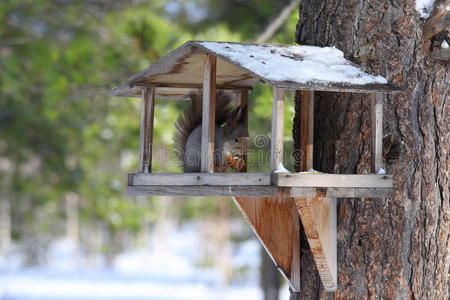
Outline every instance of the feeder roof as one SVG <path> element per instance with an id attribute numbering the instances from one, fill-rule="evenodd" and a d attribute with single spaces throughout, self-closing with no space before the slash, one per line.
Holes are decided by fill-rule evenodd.
<path id="1" fill-rule="evenodd" d="M 263 82 L 276 87 L 289 89 L 349 92 L 395 92 L 400 90 L 381 76 L 373 75 L 363 71 L 360 67 L 344 58 L 343 52 L 333 47 L 323 47 L 309 46 L 215 42 L 189 41 L 143 71 L 133 76 L 127 81 L 111 91 L 110 96 L 127 97 L 140 96 L 141 87 L 152 84 L 156 86 L 157 98 L 185 99 L 192 89 L 201 89 L 203 82 L 203 67 L 206 55 L 211 54 L 217 57 L 217 73 L 216 80 L 218 89 L 227 89 L 231 90 L 250 89 L 258 82 Z"/>

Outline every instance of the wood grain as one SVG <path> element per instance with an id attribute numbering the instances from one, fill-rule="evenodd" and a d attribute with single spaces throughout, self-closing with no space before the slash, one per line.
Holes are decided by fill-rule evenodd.
<path id="1" fill-rule="evenodd" d="M 270 185 L 271 181 L 271 173 L 177 173 L 179 174 L 171 173 L 160 173 L 144 174 L 140 173 L 138 174 L 131 174 L 130 185 L 177 185 L 175 186 L 184 185 L 249 185 L 253 186 L 260 185 Z"/>
<path id="2" fill-rule="evenodd" d="M 295 198 L 295 203 L 299 213 L 303 227 L 307 237 L 309 245 L 313 255 L 315 263 L 325 290 L 329 292 L 334 292 L 337 288 L 337 234 L 336 198 L 321 198 L 316 196 L 311 198 Z"/>
<path id="3" fill-rule="evenodd" d="M 277 267 L 288 282 L 291 288 L 296 291 L 300 291 L 300 239 L 299 216 L 292 198 L 280 197 L 235 197 L 234 201 L 272 259 Z"/>
<path id="4" fill-rule="evenodd" d="M 215 127 L 216 93 L 216 65 L 217 61 L 215 56 L 207 55 L 205 61 L 204 67 L 203 88 L 203 100 L 202 123 L 202 143 L 201 147 L 202 151 L 201 164 L 201 171 L 207 173 L 214 173 L 214 155 Z"/>
<path id="5" fill-rule="evenodd" d="M 393 193 L 393 188 L 322 188 L 300 187 L 279 187 L 267 185 L 132 185 L 133 176 L 129 176 L 128 195 L 133 196 L 166 196 L 181 197 L 232 196 L 249 196 L 272 197 L 313 197 L 319 193 L 324 197 L 355 198 L 384 198 L 391 197 Z"/>
<path id="6" fill-rule="evenodd" d="M 271 175 L 273 184 L 278 186 L 303 187 L 329 188 L 334 187 L 340 187 L 345 188 L 345 187 L 374 188 L 380 187 L 393 188 L 393 180 L 391 175 L 363 174 L 320 174 L 298 173 L 275 173 Z"/>
<path id="7" fill-rule="evenodd" d="M 372 154 L 373 158 L 372 165 L 372 172 L 376 173 L 382 166 L 382 153 L 383 131 L 383 94 L 377 93 L 371 93 L 371 110 L 372 142 Z"/>
<path id="8" fill-rule="evenodd" d="M 155 91 L 155 86 L 150 86 L 142 89 L 141 112 L 140 142 L 140 168 L 141 172 L 146 173 L 151 172 L 152 164 L 153 133 L 154 117 Z"/>
<path id="9" fill-rule="evenodd" d="M 431 54 L 432 58 L 436 60 L 445 61 L 450 61 L 450 48 L 443 48 L 439 49 L 435 49 Z"/>
<path id="10" fill-rule="evenodd" d="M 271 154 L 270 152 L 271 161 L 270 165 L 272 172 L 278 168 L 279 164 L 283 162 L 283 151 L 284 129 L 284 106 L 285 90 L 277 88 L 273 87 L 272 117 L 271 140 Z"/>
<path id="11" fill-rule="evenodd" d="M 301 121 L 300 144 L 302 156 L 301 165 L 301 171 L 307 171 L 313 168 L 314 128 L 314 91 L 300 91 L 301 107 Z"/>

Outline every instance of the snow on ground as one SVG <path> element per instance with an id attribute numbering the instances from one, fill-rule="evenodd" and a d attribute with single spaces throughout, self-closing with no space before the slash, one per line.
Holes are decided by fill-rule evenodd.
<path id="1" fill-rule="evenodd" d="M 416 10 L 420 13 L 422 18 L 428 18 L 430 15 L 433 9 L 434 0 L 416 0 Z"/>
<path id="2" fill-rule="evenodd" d="M 376 76 L 366 73 L 345 59 L 343 52 L 333 47 L 300 46 L 294 45 L 286 47 L 271 45 L 262 45 L 242 44 L 218 42 L 199 42 L 202 46 L 219 55 L 225 56 L 229 59 L 238 63 L 243 67 L 266 79 L 276 81 L 289 81 L 302 84 L 311 83 L 329 84 L 334 83 L 359 85 L 370 84 L 386 84 L 387 80 L 381 76 Z"/>
<path id="3" fill-rule="evenodd" d="M 21 260 L 16 253 L 9 259 L 0 259 L 0 299 L 5 300 L 158 300 L 216 300 L 233 300 L 262 299 L 262 294 L 258 286 L 257 270 L 259 262 L 259 246 L 257 240 L 249 240 L 232 250 L 232 263 L 234 267 L 248 266 L 251 270 L 245 279 L 226 287 L 222 286 L 221 271 L 213 268 L 200 268 L 197 264 L 199 257 L 199 234 L 195 226 L 189 226 L 182 229 L 171 232 L 162 240 L 153 240 L 149 249 L 135 249 L 117 256 L 110 268 L 104 267 L 93 270 L 85 265 L 81 252 L 67 239 L 57 241 L 50 248 L 48 255 L 48 264 L 40 267 L 24 269 L 19 268 Z M 284 286 L 281 299 L 289 299 L 287 286 Z"/>

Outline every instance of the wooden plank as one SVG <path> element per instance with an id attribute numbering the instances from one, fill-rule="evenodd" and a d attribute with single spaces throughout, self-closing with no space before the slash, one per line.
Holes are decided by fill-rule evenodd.
<path id="1" fill-rule="evenodd" d="M 438 60 L 446 61 L 450 61 L 450 48 L 440 48 L 442 49 L 437 49 L 432 52 L 431 55 L 433 59 Z"/>
<path id="2" fill-rule="evenodd" d="M 162 83 L 156 82 L 158 83 L 142 82 L 136 82 L 129 84 L 130 88 L 139 87 L 143 87 L 151 85 L 153 85 L 159 88 L 172 88 L 193 89 L 203 89 L 203 85 L 201 84 L 178 83 Z M 253 89 L 253 87 L 249 86 L 227 85 L 217 85 L 217 89 L 228 90 L 244 91 L 248 91 Z"/>
<path id="3" fill-rule="evenodd" d="M 383 94 L 377 93 L 371 93 L 371 109 L 372 139 L 372 155 L 373 159 L 372 166 L 372 170 L 375 174 L 382 166 L 382 158 L 383 126 Z"/>
<path id="4" fill-rule="evenodd" d="M 146 174 L 140 173 L 138 174 L 130 174 L 131 182 L 130 180 L 130 185 L 270 185 L 271 179 L 270 173 L 183 173 L 179 174 L 171 173 L 158 173 Z"/>
<path id="5" fill-rule="evenodd" d="M 189 185 L 185 186 L 169 185 L 133 185 L 129 182 L 128 191 L 128 195 L 133 196 L 162 196 L 185 197 L 228 196 L 246 196 L 269 197 L 314 197 L 318 193 L 324 197 L 355 198 L 384 198 L 391 197 L 393 193 L 393 188 L 322 188 L 300 187 L 278 187 L 267 185 L 256 185 L 252 186 L 248 185 L 244 186 L 240 185 Z"/>
<path id="6" fill-rule="evenodd" d="M 271 151 L 270 155 L 271 159 L 271 163 L 270 166 L 272 171 L 276 170 L 280 164 L 283 160 L 283 154 L 284 122 L 284 104 L 285 92 L 283 89 L 275 88 L 274 86 L 273 91 L 272 115 L 271 142 Z"/>
<path id="7" fill-rule="evenodd" d="M 242 112 L 244 115 L 244 125 L 247 130 L 247 132 L 249 132 L 248 127 L 248 115 L 249 117 L 248 111 L 249 113 L 248 101 L 249 91 L 247 90 L 240 90 L 238 96 L 238 105 L 242 107 L 245 107 L 244 111 Z M 245 165 L 241 170 L 240 172 L 247 172 L 248 166 L 249 165 Z M 247 154 L 245 153 L 244 157 L 244 161 L 247 162 L 248 162 L 247 158 Z"/>
<path id="8" fill-rule="evenodd" d="M 394 191 L 393 187 L 382 187 L 360 188 L 353 188 L 346 187 L 342 188 L 327 188 L 325 191 L 324 197 L 347 198 L 387 198 L 392 197 Z M 293 197 L 296 197 L 295 191 L 296 188 L 292 188 L 291 193 Z M 299 195 L 297 197 L 304 197 L 306 196 Z"/>
<path id="9" fill-rule="evenodd" d="M 312 252 L 324 289 L 329 292 L 337 291 L 337 228 L 336 198 L 322 198 L 317 196 L 310 198 L 295 198 L 295 203 Z"/>
<path id="10" fill-rule="evenodd" d="M 152 155 L 153 133 L 154 114 L 155 94 L 155 87 L 152 86 L 144 88 L 142 91 L 141 110 L 140 144 L 140 172 L 147 173 L 151 172 L 152 162 Z"/>
<path id="11" fill-rule="evenodd" d="M 323 188 L 340 187 L 359 187 L 363 188 L 378 187 L 393 187 L 392 175 L 362 174 L 320 174 L 298 173 L 274 173 L 272 176 L 272 181 L 274 185 L 282 187 L 314 187 L 318 188 L 323 187 Z"/>
<path id="12" fill-rule="evenodd" d="M 300 95 L 301 103 L 301 116 L 300 149 L 302 154 L 301 167 L 301 171 L 307 171 L 313 169 L 313 154 L 314 132 L 314 91 L 301 91 L 301 97 Z"/>
<path id="13" fill-rule="evenodd" d="M 281 194 L 281 190 L 279 190 L 275 187 L 271 186 L 234 186 L 228 185 L 214 186 L 210 185 L 204 186 L 193 185 L 181 186 L 166 185 L 150 186 L 133 186 L 128 186 L 127 194 L 130 196 L 153 196 L 192 197 L 230 196 L 253 196 L 257 197 L 264 196 L 276 196 L 277 194 Z"/>
<path id="14" fill-rule="evenodd" d="M 255 233 L 281 273 L 287 280 L 291 288 L 295 291 L 300 291 L 300 234 L 299 217 L 294 203 L 291 198 L 281 197 L 237 197 L 233 200 Z"/>
<path id="15" fill-rule="evenodd" d="M 217 61 L 215 56 L 211 55 L 207 55 L 205 62 L 204 68 L 203 91 L 203 101 L 202 124 L 202 143 L 201 147 L 202 151 L 201 164 L 201 172 L 214 173 L 214 151 L 215 129 L 215 118 L 216 96 L 216 65 Z"/>
<path id="16" fill-rule="evenodd" d="M 283 82 L 269 81 L 264 81 L 274 87 L 282 88 L 289 90 L 302 90 L 317 91 L 340 92 L 365 93 L 381 92 L 382 93 L 396 93 L 403 92 L 403 89 L 394 85 L 390 83 L 386 84 L 377 84 L 355 85 L 345 84 L 331 83 L 327 84 L 313 83 L 303 84 L 291 82 Z"/>

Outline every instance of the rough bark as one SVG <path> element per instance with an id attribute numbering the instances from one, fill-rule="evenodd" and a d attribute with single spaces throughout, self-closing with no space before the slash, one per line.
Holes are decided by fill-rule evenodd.
<path id="1" fill-rule="evenodd" d="M 296 38 L 297 43 L 320 46 L 335 46 L 343 51 L 346 57 L 360 64 L 367 71 L 384 76 L 404 89 L 404 93 L 384 98 L 384 133 L 395 147 L 403 149 L 399 159 L 395 160 L 392 155 L 386 155 L 390 160 L 386 161 L 387 172 L 394 175 L 395 193 L 392 199 L 356 199 L 338 200 L 338 292 L 327 295 L 323 290 L 310 253 L 307 249 L 302 249 L 302 288 L 299 299 L 448 299 L 449 241 L 449 187 L 450 109 L 449 105 L 450 69 L 448 63 L 433 60 L 430 55 L 436 43 L 426 46 L 422 39 L 424 21 L 415 9 L 415 1 L 337 0 L 302 0 Z M 331 173 L 366 173 L 370 171 L 371 154 L 370 103 L 368 95 L 324 93 L 316 93 L 314 169 Z M 294 139 L 298 143 L 298 128 L 294 128 Z M 298 105 L 295 113 L 300 116 Z"/>

